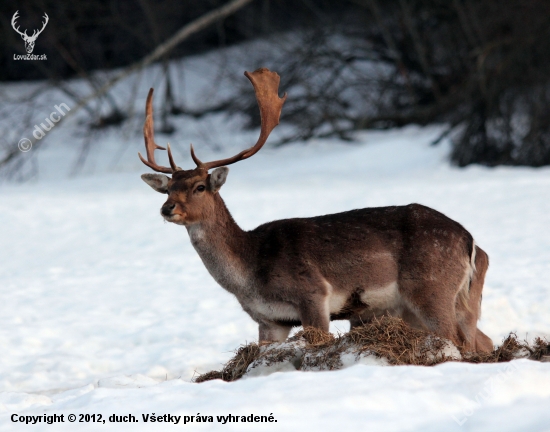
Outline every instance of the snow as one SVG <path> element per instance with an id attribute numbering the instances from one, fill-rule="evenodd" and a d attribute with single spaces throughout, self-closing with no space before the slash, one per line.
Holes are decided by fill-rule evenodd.
<path id="1" fill-rule="evenodd" d="M 165 199 L 142 182 L 139 174 L 149 171 L 136 157 L 144 142 L 137 132 L 128 134 L 125 142 L 117 132 L 102 134 L 92 168 L 88 167 L 80 177 L 67 177 L 66 171 L 76 153 L 71 138 L 79 123 L 71 120 L 50 133 L 48 147 L 25 154 L 39 165 L 40 177 L 26 184 L 4 184 L 0 189 L 0 292 L 2 303 L 0 314 L 0 431 L 28 427 L 12 421 L 13 413 L 22 416 L 102 414 L 105 424 L 83 423 L 35 424 L 32 430 L 121 430 L 127 426 L 108 422 L 108 416 L 133 414 L 139 421 L 131 425 L 132 431 L 155 430 L 159 425 L 143 422 L 142 414 L 196 416 L 186 427 L 198 430 L 373 430 L 380 427 L 386 431 L 547 430 L 550 419 L 550 364 L 519 359 L 507 364 L 446 363 L 435 367 L 384 367 L 367 358 L 340 371 L 307 372 L 285 370 L 229 383 L 214 381 L 197 384 L 191 382 L 193 375 L 220 368 L 240 345 L 257 340 L 257 327 L 234 299 L 212 280 L 192 247 L 184 228 L 163 222 L 158 212 Z M 221 194 L 237 222 L 247 230 L 269 220 L 325 214 L 363 207 L 423 203 L 464 224 L 491 259 L 484 291 L 480 328 L 498 343 L 512 330 L 521 337 L 550 336 L 550 231 L 548 225 L 550 210 L 550 169 L 468 167 L 461 170 L 448 166 L 449 142 L 433 147 L 428 144 L 443 130 L 441 126 L 358 133 L 356 143 L 321 140 L 264 150 L 250 159 L 232 166 Z M 242 120 L 216 115 L 200 120 L 178 119 L 179 134 L 169 140 L 175 144 L 178 165 L 192 167 L 186 147 L 191 138 L 202 159 L 221 157 L 214 146 L 202 146 L 201 136 L 221 145 L 223 156 L 254 141 L 256 132 L 238 132 Z M 216 415 L 274 416 L 278 423 L 218 423 Z M 331 331 L 345 332 L 349 324 L 340 321 L 331 323 Z M 121 147 L 119 166 L 111 166 L 113 149 Z M 213 416 L 213 422 L 197 424 L 196 415 Z M 156 136 L 161 146 L 169 138 Z M 146 89 L 137 104 L 144 105 Z"/>
<path id="2" fill-rule="evenodd" d="M 297 368 L 296 363 L 301 361 L 305 345 L 305 340 L 301 340 L 268 345 L 260 347 L 260 357 L 249 365 L 243 379 L 269 375 L 276 372 L 295 371 Z M 270 356 L 273 352 L 276 357 L 279 352 L 284 352 L 285 354 L 281 361 L 274 361 Z"/>

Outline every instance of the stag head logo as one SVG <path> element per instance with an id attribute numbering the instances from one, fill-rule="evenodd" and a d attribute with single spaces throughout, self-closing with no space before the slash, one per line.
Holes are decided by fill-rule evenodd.
<path id="1" fill-rule="evenodd" d="M 42 28 L 39 30 L 34 30 L 31 36 L 27 35 L 27 29 L 23 32 L 19 31 L 19 26 L 16 27 L 16 21 L 19 17 L 18 15 L 18 11 L 16 11 L 13 16 L 11 21 L 13 29 L 19 34 L 20 34 L 25 43 L 25 48 L 28 54 L 30 54 L 34 51 L 35 42 L 37 38 L 45 28 L 49 20 L 48 14 L 44 13 L 44 20 L 42 24 Z"/>

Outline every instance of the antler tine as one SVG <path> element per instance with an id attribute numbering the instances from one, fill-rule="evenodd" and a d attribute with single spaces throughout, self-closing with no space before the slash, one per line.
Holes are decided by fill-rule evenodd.
<path id="1" fill-rule="evenodd" d="M 160 166 L 156 163 L 154 156 L 154 151 L 157 149 L 166 150 L 165 148 L 160 146 L 155 143 L 154 138 L 153 105 L 152 107 L 153 89 L 152 87 L 148 94 L 146 105 L 146 118 L 143 129 L 147 158 L 146 161 L 138 151 L 138 155 L 142 162 L 149 167 L 158 172 L 171 174 L 179 169 L 174 162 L 169 145 L 168 148 L 168 152 L 171 168 Z"/>
<path id="2" fill-rule="evenodd" d="M 36 37 L 42 32 L 48 23 L 49 22 L 49 18 L 47 14 L 47 13 L 44 12 L 44 17 L 42 17 L 46 20 L 41 24 L 43 24 L 42 29 L 41 29 L 37 32 Z M 33 35 L 34 37 L 34 34 Z"/>
<path id="3" fill-rule="evenodd" d="M 287 96 L 286 92 L 282 97 L 278 97 L 278 89 L 280 81 L 280 77 L 276 72 L 272 72 L 265 68 L 260 68 L 253 72 L 245 72 L 245 76 L 250 80 L 254 88 L 260 111 L 261 121 L 261 130 L 259 138 L 254 146 L 239 153 L 232 157 L 211 162 L 203 163 L 197 158 L 191 144 L 191 156 L 199 168 L 209 169 L 231 164 L 251 157 L 261 149 L 267 140 L 272 130 L 278 125 L 282 108 Z"/>
<path id="4" fill-rule="evenodd" d="M 169 142 L 167 145 L 167 150 L 169 161 L 171 167 L 174 172 L 180 170 L 182 169 L 176 166 L 178 165 L 176 165 L 171 152 L 171 148 Z"/>
<path id="5" fill-rule="evenodd" d="M 194 149 L 193 144 L 190 144 L 190 150 L 191 156 L 193 160 L 199 168 L 204 168 L 204 163 L 199 160 L 194 151 Z"/>
<path id="6" fill-rule="evenodd" d="M 24 33 L 19 30 L 19 26 L 18 25 L 16 29 L 16 22 L 19 17 L 18 12 L 19 11 L 16 11 L 13 16 L 12 19 L 12 26 L 15 31 L 22 36 L 25 35 L 26 35 L 26 29 Z"/>

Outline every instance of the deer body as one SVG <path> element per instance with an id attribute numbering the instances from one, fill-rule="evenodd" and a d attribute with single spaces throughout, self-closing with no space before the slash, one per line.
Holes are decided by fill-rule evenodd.
<path id="1" fill-rule="evenodd" d="M 250 157 L 261 148 L 272 128 L 276 126 L 282 103 L 275 114 L 270 114 L 269 107 L 277 101 L 278 75 L 263 69 L 247 75 L 254 85 L 262 114 L 262 133 L 257 145 L 232 158 L 203 164 L 191 151 L 198 168 L 191 170 L 182 170 L 175 165 L 168 147 L 171 168 L 157 166 L 152 152 L 159 147 L 153 142 L 151 92 L 147 104 L 148 114 L 144 130 L 148 155 L 147 165 L 158 171 L 172 174 L 172 178 L 159 174 L 145 174 L 141 177 L 157 191 L 169 195 L 160 212 L 166 220 L 186 227 L 192 243 L 210 274 L 225 289 L 236 296 L 242 307 L 259 326 L 259 341 L 284 341 L 294 325 L 313 326 L 328 332 L 330 319 L 348 319 L 352 328 L 383 314 L 399 316 L 412 327 L 427 329 L 471 350 L 492 351 L 492 341 L 477 328 L 484 277 L 488 266 L 488 257 L 475 243 L 469 232 L 459 224 L 433 209 L 417 204 L 356 210 L 324 216 L 280 220 L 264 224 L 251 231 L 243 231 L 232 218 L 219 193 L 228 173 L 227 164 Z"/>
<path id="2" fill-rule="evenodd" d="M 386 313 L 401 317 L 413 327 L 427 328 L 456 341 L 458 336 L 452 314 L 446 320 L 429 312 L 438 305 L 431 304 L 431 296 L 439 303 L 445 298 L 444 310 L 454 311 L 462 289 L 468 292 L 472 270 L 471 257 L 474 246 L 473 239 L 463 227 L 435 210 L 417 204 L 401 207 L 371 208 L 318 217 L 282 220 L 264 224 L 249 232 L 242 231 L 233 220 L 218 193 L 216 216 L 208 221 L 187 227 L 191 241 L 212 277 L 225 289 L 236 296 L 243 308 L 260 327 L 260 340 L 285 340 L 293 325 L 311 325 L 327 330 L 331 319 L 347 319 L 354 326 Z"/>

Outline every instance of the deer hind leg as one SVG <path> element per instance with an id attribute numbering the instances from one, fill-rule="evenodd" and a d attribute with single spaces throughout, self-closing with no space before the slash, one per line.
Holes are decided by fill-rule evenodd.
<path id="1" fill-rule="evenodd" d="M 475 265 L 475 270 L 473 274 L 469 288 L 469 294 L 466 303 L 459 301 L 457 303 L 457 317 L 461 333 L 463 334 L 465 348 L 470 351 L 485 352 L 489 352 L 493 350 L 493 345 L 492 340 L 477 328 L 477 322 L 480 317 L 481 311 L 481 307 L 482 291 L 486 272 L 488 268 L 489 262 L 487 254 L 480 248 L 476 246 Z"/>
<path id="2" fill-rule="evenodd" d="M 480 313 L 480 304 L 484 278 L 488 265 L 488 258 L 484 251 L 476 246 L 475 265 L 475 272 L 469 264 L 451 272 L 442 265 L 442 271 L 431 273 L 429 277 L 411 278 L 403 279 L 401 283 L 402 293 L 407 308 L 414 313 L 427 329 L 454 342 L 457 346 L 461 346 L 470 351 L 479 350 L 486 350 L 490 346 L 492 351 L 492 341 L 477 329 L 477 323 Z"/>
<path id="3" fill-rule="evenodd" d="M 480 330 L 478 328 L 476 331 L 475 350 L 478 352 L 491 352 L 494 350 L 494 346 L 492 340 Z"/>
<path id="4" fill-rule="evenodd" d="M 413 327 L 421 327 L 451 341 L 457 345 L 461 344 L 456 316 L 455 305 L 456 289 L 447 284 L 443 283 L 440 279 L 426 278 L 422 280 L 406 278 L 402 280 L 400 284 L 400 289 L 404 305 L 402 316 L 405 322 Z M 406 317 L 413 318 L 412 321 Z"/>

